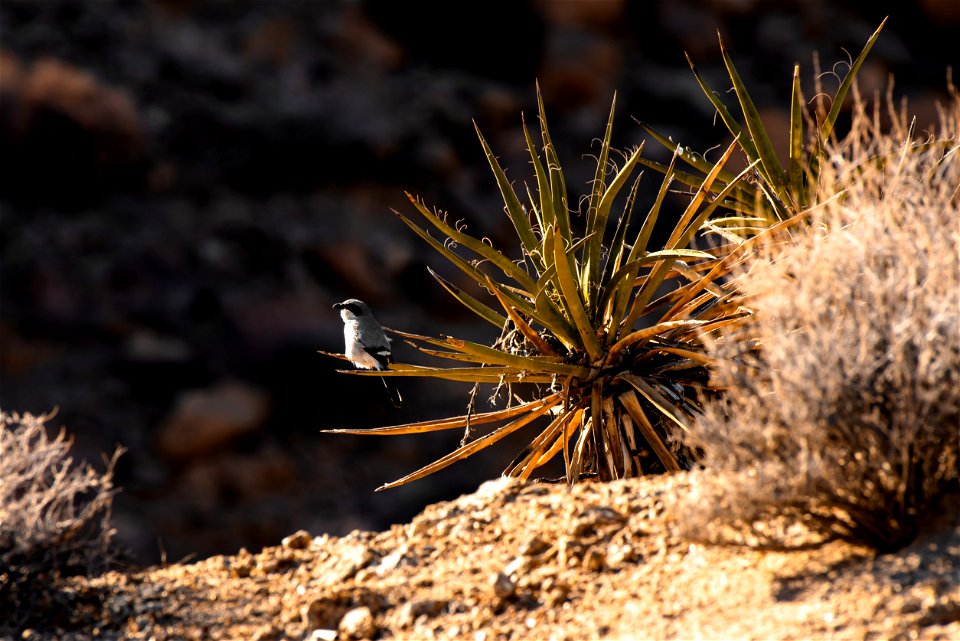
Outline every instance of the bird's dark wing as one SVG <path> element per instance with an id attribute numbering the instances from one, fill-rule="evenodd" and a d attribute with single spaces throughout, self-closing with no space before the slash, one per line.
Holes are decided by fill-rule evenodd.
<path id="1" fill-rule="evenodd" d="M 392 362 L 392 355 L 389 346 L 365 346 L 364 350 L 374 358 L 378 362 L 380 371 L 388 368 L 388 364 Z"/>

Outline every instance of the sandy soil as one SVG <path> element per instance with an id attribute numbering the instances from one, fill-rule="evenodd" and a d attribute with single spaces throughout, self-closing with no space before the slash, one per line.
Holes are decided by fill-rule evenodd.
<path id="1" fill-rule="evenodd" d="M 357 531 L 340 538 L 295 533 L 276 547 L 129 573 L 110 573 L 94 579 L 75 579 L 66 594 L 75 606 L 61 630 L 29 631 L 25 638 L 99 639 L 331 639 L 364 638 L 497 640 L 506 639 L 672 638 L 677 639 L 960 639 L 960 497 L 949 497 L 938 516 L 912 545 L 894 554 L 878 555 L 867 549 L 836 541 L 806 549 L 776 551 L 693 543 L 683 535 L 676 498 L 689 490 L 696 476 L 681 474 L 603 484 L 590 482 L 573 487 L 495 480 L 456 500 L 430 506 L 410 522 L 379 533 Z"/>

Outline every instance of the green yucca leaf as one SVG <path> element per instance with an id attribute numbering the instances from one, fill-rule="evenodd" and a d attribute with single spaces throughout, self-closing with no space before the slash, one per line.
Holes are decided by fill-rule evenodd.
<path id="1" fill-rule="evenodd" d="M 759 188 L 749 184 L 739 183 L 731 194 L 730 199 L 725 205 L 726 208 L 753 214 L 755 209 L 754 204 L 759 196 L 763 197 Z M 674 169 L 672 175 L 676 182 L 694 189 L 699 189 L 703 183 L 704 177 Z M 662 174 L 666 173 L 667 167 L 660 163 L 646 159 L 640 157 L 637 164 L 653 169 Z M 719 193 L 725 185 L 730 183 L 718 180 L 709 188 L 708 193 Z M 678 147 L 673 147 L 675 152 Z"/>
<path id="2" fill-rule="evenodd" d="M 597 282 L 600 265 L 600 256 L 606 221 L 605 217 L 601 220 L 600 212 L 601 204 L 606 188 L 606 178 L 608 166 L 610 146 L 616 103 L 616 94 L 614 94 L 608 119 L 598 158 L 595 174 L 588 202 L 586 229 L 586 234 L 592 237 L 586 248 L 583 269 L 581 276 L 581 289 L 584 294 L 584 301 L 587 309 L 591 309 L 595 292 L 594 286 Z"/>
<path id="3" fill-rule="evenodd" d="M 789 183 L 794 196 L 804 201 L 805 190 L 803 186 L 803 107 L 799 74 L 800 65 L 795 65 L 794 69 L 791 96 L 791 103 L 789 141 Z"/>
<path id="4" fill-rule="evenodd" d="M 740 103 L 749 132 L 758 154 L 767 181 L 777 190 L 778 195 L 782 195 L 782 189 L 787 183 L 786 175 L 777 157 L 776 152 L 763 124 L 758 111 L 739 75 L 718 33 L 722 57 L 733 84 L 734 90 Z"/>
<path id="5" fill-rule="evenodd" d="M 538 334 L 533 329 L 499 293 L 496 289 L 491 287 L 493 292 L 513 323 L 524 336 L 535 348 L 540 354 L 547 355 L 556 355 L 552 347 Z"/>
<path id="6" fill-rule="evenodd" d="M 879 36 L 889 17 L 885 17 L 874 33 L 870 37 L 859 55 L 853 63 L 849 71 L 844 78 L 832 102 L 831 108 L 824 122 L 820 125 L 819 136 L 821 141 L 828 139 L 833 131 L 834 125 L 838 117 L 846 95 L 863 63 Z"/>
<path id="7" fill-rule="evenodd" d="M 420 214 L 442 233 L 455 242 L 465 247 L 476 254 L 488 260 L 527 291 L 532 291 L 535 287 L 535 282 L 528 274 L 500 252 L 488 244 L 456 229 L 442 220 L 440 216 L 432 212 L 409 193 L 406 193 L 408 198 Z"/>
<path id="8" fill-rule="evenodd" d="M 475 122 L 474 126 L 488 161 L 492 169 L 505 203 L 507 213 L 513 224 L 526 254 L 530 256 L 538 270 L 542 270 L 544 266 L 540 262 L 540 247 L 535 236 L 526 213 L 523 209 L 509 180 Z"/>
<path id="9" fill-rule="evenodd" d="M 544 405 L 542 408 L 531 410 L 516 420 L 459 448 L 453 452 L 418 470 L 393 482 L 385 484 L 376 490 L 379 491 L 399 486 L 424 477 L 442 469 L 457 461 L 462 460 L 489 446 L 530 423 L 550 410 L 553 405 Z"/>
<path id="10" fill-rule="evenodd" d="M 560 166 L 551 162 L 548 166 L 548 170 L 551 183 L 551 191 L 553 195 L 553 208 L 555 215 L 555 224 L 558 228 L 563 238 L 570 242 L 573 239 L 571 231 L 568 204 L 565 189 L 565 181 L 562 170 Z M 555 152 L 551 154 L 552 148 L 545 148 L 546 154 L 555 156 Z"/>
<path id="11" fill-rule="evenodd" d="M 640 172 L 634 180 L 624 206 L 623 212 L 619 218 L 611 243 L 601 280 L 601 286 L 606 287 L 612 276 L 620 267 L 625 256 L 629 250 L 626 244 L 626 236 L 632 216 L 634 206 L 643 172 Z"/>
<path id="12" fill-rule="evenodd" d="M 669 274 L 673 264 L 678 258 L 668 256 L 654 264 L 653 268 L 643 277 L 635 295 L 629 309 L 630 310 L 625 319 L 621 322 L 619 334 L 630 331 L 639 319 L 647 310 L 648 305 Z"/>
<path id="13" fill-rule="evenodd" d="M 545 287 L 537 291 L 535 302 L 535 313 L 541 317 L 548 316 L 555 325 L 542 324 L 570 351 L 575 351 L 580 342 L 576 339 L 577 330 L 563 317 L 557 312 L 549 293 L 549 288 Z"/>
<path id="14" fill-rule="evenodd" d="M 727 184 L 713 200 L 697 214 L 696 209 L 689 205 L 681 220 L 668 241 L 668 247 L 682 247 L 687 245 L 693 238 L 696 233 L 701 229 L 702 225 L 715 209 L 721 205 L 726 197 L 746 175 L 750 173 L 757 164 L 751 162 L 731 183 Z M 736 138 L 717 164 L 725 163 L 737 142 Z M 696 202 L 698 207 L 706 193 L 699 193 L 692 199 L 691 204 Z M 708 174 L 704 180 L 704 185 L 708 185 L 712 180 L 712 174 Z M 686 221 L 689 214 L 692 219 L 687 225 Z"/>
<path id="15" fill-rule="evenodd" d="M 679 148 L 675 148 L 669 164 L 664 171 L 664 177 L 657 195 L 632 246 L 627 259 L 628 263 L 633 262 L 646 252 L 647 246 L 659 216 L 660 211 L 666 195 L 674 179 L 676 162 L 679 152 Z M 614 296 L 614 307 L 611 319 L 611 323 L 619 323 L 625 316 L 633 288 L 633 281 L 639 269 L 639 264 L 637 270 L 627 274 L 618 287 Z M 607 335 L 608 344 L 614 342 L 617 338 L 618 333 L 615 327 L 611 327 Z M 627 329 L 631 328 L 635 320 L 628 320 L 622 326 Z"/>
<path id="16" fill-rule="evenodd" d="M 615 199 L 633 172 L 644 149 L 644 142 L 630 154 L 623 167 L 617 173 L 608 187 L 604 192 L 597 210 L 593 229 L 588 229 L 588 234 L 593 234 L 590 244 L 591 250 L 594 255 L 596 268 L 592 276 L 592 282 L 596 282 L 599 276 L 599 256 L 602 248 L 603 232 L 607 225 L 608 218 Z"/>
<path id="17" fill-rule="evenodd" d="M 667 242 L 666 247 L 670 249 L 685 246 L 691 241 L 703 222 L 746 173 L 752 169 L 753 165 L 748 166 L 733 182 L 727 184 L 714 201 L 710 204 L 698 215 L 697 210 L 704 200 L 708 189 L 736 146 L 739 139 L 735 139 L 704 179 L 703 183 L 688 205 Z M 657 290 L 668 274 L 676 257 L 667 256 L 654 266 L 636 295 L 625 320 L 622 325 L 622 331 L 629 331 L 639 318 Z"/>
<path id="18" fill-rule="evenodd" d="M 560 337 L 567 339 L 571 337 L 568 327 L 558 314 L 547 305 L 535 308 L 532 304 L 516 293 L 513 288 L 489 279 L 483 272 L 451 250 L 447 246 L 435 239 L 426 231 L 398 212 L 393 212 L 412 230 L 438 252 L 482 286 L 490 286 L 499 291 L 508 299 L 510 303 L 529 316 L 536 318 L 542 324 Z M 533 296 L 528 292 L 522 292 L 522 296 Z M 537 289 L 535 284 L 532 289 Z"/>
<path id="19" fill-rule="evenodd" d="M 547 122 L 545 109 L 539 83 L 537 83 L 537 94 L 538 108 L 544 151 L 550 183 L 550 191 L 553 203 L 554 222 L 558 225 L 561 233 L 565 240 L 569 242 L 572 238 L 571 233 L 569 214 L 567 203 L 567 194 L 565 181 L 555 149 L 550 137 Z"/>
<path id="20" fill-rule="evenodd" d="M 484 284 L 487 276 L 471 263 L 464 259 L 454 252 L 446 247 L 446 245 L 432 237 L 427 231 L 396 210 L 391 210 L 398 218 L 418 236 L 426 242 L 439 253 L 479 284 Z"/>
<path id="21" fill-rule="evenodd" d="M 554 393 L 540 399 L 508 408 L 484 413 L 463 415 L 439 420 L 418 422 L 386 427 L 355 429 L 341 429 L 323 430 L 324 433 L 337 433 L 359 435 L 403 435 L 447 430 L 462 429 L 467 425 L 473 426 L 497 422 L 546 407 L 553 407 L 561 398 L 560 393 Z"/>
<path id="22" fill-rule="evenodd" d="M 641 128 L 663 146 L 668 149 L 677 150 L 681 160 L 703 173 L 708 173 L 715 165 L 704 158 L 696 154 L 691 150 L 675 143 L 670 138 L 659 133 L 646 123 L 637 121 Z M 734 175 L 726 170 L 722 170 L 718 175 L 719 180 L 724 183 L 730 183 L 733 179 Z"/>
<path id="23" fill-rule="evenodd" d="M 553 325 L 544 325 L 552 329 L 555 326 L 563 329 L 555 333 L 568 350 L 575 351 L 582 341 L 578 340 L 579 331 L 574 324 L 570 313 L 566 311 L 566 302 L 562 296 L 556 272 L 557 268 L 554 249 L 554 240 L 558 226 L 555 224 L 547 228 L 543 241 L 545 252 L 549 262 L 548 269 L 541 277 L 534 304 L 537 313 L 541 318 L 548 319 Z M 582 239 L 577 245 L 582 244 Z"/>
<path id="24" fill-rule="evenodd" d="M 628 291 L 632 288 L 632 282 L 640 268 L 645 264 L 657 262 L 665 258 L 679 259 L 684 258 L 700 258 L 713 259 L 712 254 L 696 250 L 662 250 L 656 252 L 652 252 L 639 259 L 630 262 L 623 266 L 611 277 L 606 285 L 607 289 L 605 295 L 600 301 L 599 308 L 603 309 L 609 304 L 612 297 L 616 296 L 621 287 L 626 287 Z M 699 279 L 699 275 L 693 274 L 693 277 Z M 675 269 L 676 263 L 672 263 Z"/>
<path id="25" fill-rule="evenodd" d="M 466 307 L 491 324 L 498 328 L 502 328 L 506 322 L 506 318 L 443 278 L 431 268 L 427 267 L 428 271 L 432 277 L 440 283 L 442 287 Z M 491 286 L 492 291 L 498 293 L 496 289 Z"/>
<path id="26" fill-rule="evenodd" d="M 628 261 L 636 260 L 643 253 L 647 251 L 647 247 L 658 219 L 660 211 L 666 195 L 676 175 L 675 167 L 679 152 L 679 147 L 676 147 L 670 162 L 664 171 L 664 177 L 657 195 L 632 246 Z"/>
<path id="27" fill-rule="evenodd" d="M 716 93 L 712 91 L 702 78 L 696 68 L 690 56 L 685 52 L 686 59 L 699 85 L 706 96 L 716 109 L 727 128 L 734 137 L 739 137 L 741 141 L 741 146 L 748 158 L 752 161 L 759 159 L 758 153 L 753 141 L 742 135 L 742 127 L 732 115 Z"/>
<path id="28" fill-rule="evenodd" d="M 602 350 L 594 328 L 592 327 L 581 297 L 570 261 L 572 257 L 567 255 L 564 240 L 554 227 L 553 239 L 554 247 L 554 261 L 556 265 L 556 275 L 567 311 L 569 312 L 583 342 L 583 346 L 586 350 L 591 360 L 595 361 L 601 356 Z"/>
<path id="29" fill-rule="evenodd" d="M 390 329 L 391 333 L 413 341 L 412 345 L 425 353 L 453 360 L 474 362 L 490 365 L 499 365 L 533 373 L 548 373 L 569 376 L 585 377 L 591 374 L 588 368 L 563 363 L 559 357 L 547 355 L 533 356 L 522 356 L 469 341 L 448 337 L 441 339 Z M 416 341 L 455 351 L 440 351 L 426 349 L 416 345 Z"/>
<path id="30" fill-rule="evenodd" d="M 550 357 L 525 357 L 494 350 L 498 355 L 480 353 L 475 350 L 450 351 L 429 349 L 413 344 L 415 348 L 426 354 L 449 360 L 463 362 L 480 363 L 488 366 L 501 365 L 517 371 L 522 371 L 537 375 L 548 374 L 559 376 L 573 376 L 584 377 L 589 375 L 589 369 L 545 359 Z"/>
<path id="31" fill-rule="evenodd" d="M 556 222 L 552 192 L 550 184 L 550 179 L 542 164 L 534 142 L 527 126 L 525 118 L 522 118 L 522 127 L 528 151 L 530 155 L 536 178 L 540 204 L 539 209 L 539 221 L 541 236 L 545 229 Z M 547 251 L 542 251 L 542 260 L 547 264 Z M 533 204 L 533 198 L 530 203 Z"/>
<path id="32" fill-rule="evenodd" d="M 515 355 L 469 341 L 447 338 L 446 342 L 448 346 L 460 352 L 474 356 L 480 360 L 474 361 L 490 364 L 501 365 L 538 373 L 548 372 L 547 373 L 584 378 L 588 377 L 591 373 L 589 368 L 561 363 L 557 357 L 545 356 L 539 356 L 535 357 Z"/>

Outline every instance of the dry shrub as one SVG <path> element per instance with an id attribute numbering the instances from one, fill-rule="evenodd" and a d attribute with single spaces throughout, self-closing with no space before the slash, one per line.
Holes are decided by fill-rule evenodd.
<path id="1" fill-rule="evenodd" d="M 691 432 L 689 444 L 702 448 L 706 470 L 700 474 L 687 513 L 691 532 L 702 538 L 782 545 L 797 541 L 779 525 L 801 523 L 815 539 L 840 538 L 890 551 L 914 538 L 922 512 L 935 506 L 939 496 L 958 487 L 958 427 L 960 423 L 960 217 L 960 151 L 957 144 L 960 101 L 954 91 L 951 109 L 941 112 L 941 134 L 922 143 L 912 142 L 907 119 L 891 110 L 893 133 L 879 134 L 879 116 L 858 103 L 852 134 L 829 150 L 832 166 L 820 184 L 847 186 L 842 192 L 820 194 L 808 229 L 796 235 L 796 240 L 753 260 L 741 277 L 743 291 L 755 314 L 753 322 L 718 339 L 710 350 L 724 362 L 714 376 L 727 390 L 724 400 L 710 404 Z"/>
<path id="2" fill-rule="evenodd" d="M 69 453 L 72 442 L 62 430 L 54 440 L 48 437 L 44 424 L 52 415 L 35 416 L 30 414 L 0 413 L 0 621 L 14 628 L 31 619 L 43 618 L 44 604 L 50 605 L 59 578 L 63 575 L 92 570 L 108 561 L 110 542 L 114 532 L 109 523 L 114 490 L 112 480 L 113 465 L 122 451 L 117 451 L 109 462 L 106 472 L 99 474 L 86 464 L 75 465 Z"/>

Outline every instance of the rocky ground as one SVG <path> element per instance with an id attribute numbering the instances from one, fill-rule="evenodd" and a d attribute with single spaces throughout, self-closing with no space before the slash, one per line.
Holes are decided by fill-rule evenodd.
<path id="1" fill-rule="evenodd" d="M 837 540 L 820 545 L 778 550 L 696 544 L 684 528 L 680 499 L 698 482 L 695 473 L 608 483 L 586 483 L 574 486 L 496 480 L 457 500 L 431 505 L 411 521 L 380 532 L 355 531 L 344 537 L 315 536 L 303 531 L 287 536 L 279 546 L 127 573 L 113 572 L 91 579 L 74 579 L 61 596 L 68 605 L 60 622 L 22 635 L 31 639 L 348 639 L 586 639 L 590 638 L 763 639 L 957 639 L 960 633 L 960 496 L 950 496 L 912 544 L 896 553 L 881 555 Z"/>

